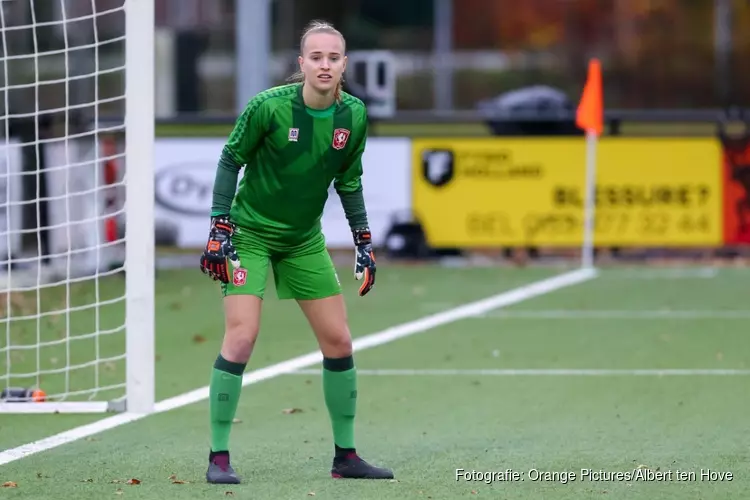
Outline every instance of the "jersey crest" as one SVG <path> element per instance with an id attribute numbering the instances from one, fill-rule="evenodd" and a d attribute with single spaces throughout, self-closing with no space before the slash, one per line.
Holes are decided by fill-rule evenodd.
<path id="1" fill-rule="evenodd" d="M 299 129 L 297 128 L 289 128 L 289 132 L 288 137 L 289 142 L 296 142 L 298 141 L 299 133 Z"/>
<path id="2" fill-rule="evenodd" d="M 243 268 L 238 268 L 233 270 L 233 286 L 244 286 L 246 283 L 247 275 L 247 271 Z"/>
<path id="3" fill-rule="evenodd" d="M 351 132 L 347 129 L 342 128 L 338 128 L 334 130 L 333 137 L 333 143 L 332 145 L 334 149 L 339 150 L 343 149 L 346 145 Z"/>

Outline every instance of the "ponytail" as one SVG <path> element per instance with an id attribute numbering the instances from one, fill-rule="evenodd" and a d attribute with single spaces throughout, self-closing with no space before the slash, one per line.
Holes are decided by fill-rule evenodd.
<path id="1" fill-rule="evenodd" d="M 304 73 L 300 70 L 298 70 L 287 78 L 287 82 L 292 83 L 299 83 L 304 82 Z"/>
<path id="2" fill-rule="evenodd" d="M 340 103 L 342 98 L 341 99 L 341 94 L 343 90 L 343 85 L 344 81 L 343 74 L 337 85 L 334 91 L 334 99 L 335 101 Z"/>

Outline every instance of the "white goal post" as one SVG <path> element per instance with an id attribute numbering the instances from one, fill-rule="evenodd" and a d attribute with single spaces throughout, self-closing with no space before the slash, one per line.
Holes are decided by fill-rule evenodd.
<path id="1" fill-rule="evenodd" d="M 1 0 L 0 5 L 0 129 L 4 133 L 0 138 L 0 413 L 91 413 L 113 411 L 151 413 L 155 403 L 154 300 L 154 181 L 153 158 L 154 130 L 154 0 Z"/>

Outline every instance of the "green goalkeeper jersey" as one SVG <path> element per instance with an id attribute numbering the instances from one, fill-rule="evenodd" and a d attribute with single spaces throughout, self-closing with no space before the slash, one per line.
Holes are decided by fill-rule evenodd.
<path id="1" fill-rule="evenodd" d="M 302 84 L 291 84 L 270 89 L 260 93 L 251 100 L 237 120 L 222 153 L 221 167 L 238 169 L 244 165 L 245 170 L 231 204 L 230 219 L 240 227 L 250 231 L 272 244 L 284 246 L 301 243 L 321 231 L 321 219 L 331 183 L 340 196 L 351 225 L 366 224 L 362 194 L 362 159 L 368 131 L 366 109 L 361 100 L 343 92 L 340 100 L 324 111 L 307 108 L 302 99 Z M 222 191 L 217 173 L 214 195 L 213 213 L 221 212 Z"/>

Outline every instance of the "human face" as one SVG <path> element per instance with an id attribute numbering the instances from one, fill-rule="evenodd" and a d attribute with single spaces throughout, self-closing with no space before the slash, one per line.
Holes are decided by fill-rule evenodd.
<path id="1" fill-rule="evenodd" d="M 300 67 L 305 76 L 305 82 L 321 94 L 327 94 L 335 90 L 346 68 L 347 59 L 344 53 L 344 43 L 340 36 L 333 33 L 320 32 L 307 35 L 303 49 L 303 55 L 299 57 Z"/>

